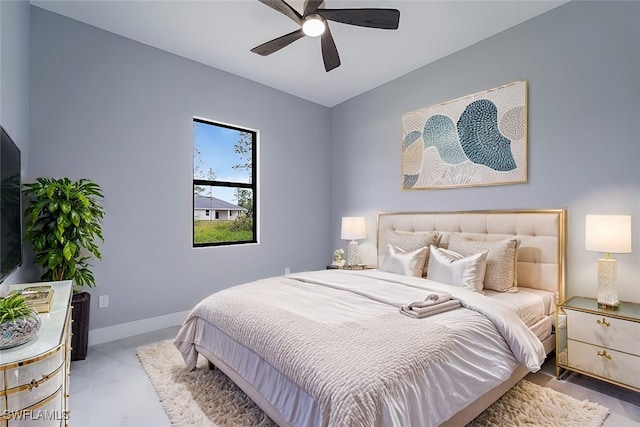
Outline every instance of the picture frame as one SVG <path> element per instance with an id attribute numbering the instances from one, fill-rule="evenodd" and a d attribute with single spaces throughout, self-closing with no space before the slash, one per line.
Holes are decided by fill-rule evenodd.
<path id="1" fill-rule="evenodd" d="M 521 80 L 408 113 L 402 115 L 402 189 L 434 189 L 526 183 L 528 179 L 528 81 Z"/>

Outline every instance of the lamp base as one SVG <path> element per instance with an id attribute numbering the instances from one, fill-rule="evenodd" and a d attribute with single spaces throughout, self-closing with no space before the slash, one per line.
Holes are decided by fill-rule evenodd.
<path id="1" fill-rule="evenodd" d="M 354 240 L 353 240 L 348 243 L 347 252 L 347 265 L 350 266 L 354 266 L 359 264 L 358 242 Z"/>
<path id="2" fill-rule="evenodd" d="M 617 284 L 617 261 L 613 259 L 598 259 L 598 296 L 597 298 L 598 308 L 609 310 L 618 310 L 620 306 L 620 303 L 618 299 L 616 286 Z"/>

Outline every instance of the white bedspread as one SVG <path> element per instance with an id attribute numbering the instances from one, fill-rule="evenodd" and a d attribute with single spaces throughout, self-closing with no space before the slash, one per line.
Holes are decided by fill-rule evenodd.
<path id="1" fill-rule="evenodd" d="M 330 271 L 315 271 L 289 275 L 288 278 L 349 291 L 388 305 L 398 308 L 410 302 L 419 300 L 430 292 L 450 293 L 453 298 L 459 299 L 464 307 L 479 312 L 491 320 L 508 344 L 517 360 L 526 366 L 533 372 L 539 370 L 546 356 L 542 344 L 510 306 L 501 301 L 485 297 L 477 293 L 460 288 L 425 279 L 377 271 Z"/>
<path id="2" fill-rule="evenodd" d="M 377 320 L 393 315 L 398 316 L 403 332 L 417 343 L 415 332 L 424 329 L 451 330 L 455 338 L 451 338 L 451 354 L 442 361 L 441 355 L 434 359 L 439 364 L 425 363 L 422 372 L 429 377 L 428 386 L 433 401 L 439 402 L 440 408 L 431 408 L 432 413 L 423 416 L 435 423 L 443 421 L 465 405 L 465 401 L 476 393 L 485 391 L 508 377 L 515 363 L 505 344 L 505 340 L 518 361 L 533 371 L 538 370 L 544 358 L 544 351 L 539 341 L 526 327 L 514 312 L 502 303 L 471 292 L 430 281 L 375 271 L 317 271 L 264 280 L 226 290 L 207 298 L 193 310 L 176 340 L 176 345 L 182 353 L 189 368 L 196 363 L 195 345 L 203 345 L 203 339 L 194 333 L 193 323 L 201 316 L 224 331 L 224 323 L 207 304 L 228 293 L 248 292 L 246 301 L 250 306 L 242 307 L 242 300 L 235 299 L 238 317 L 269 314 L 281 320 L 280 315 L 292 315 L 291 319 L 312 328 L 331 330 L 333 326 L 372 324 Z M 466 307 L 484 315 L 480 316 L 463 309 L 425 319 L 410 319 L 398 313 L 399 306 L 419 299 L 430 291 L 449 292 Z M 233 338 L 285 373 L 300 361 L 287 366 L 287 354 L 272 354 L 267 347 L 254 339 L 241 334 Z M 457 394 L 454 389 L 461 384 L 452 384 L 447 372 L 447 364 L 458 363 L 456 370 L 478 376 L 478 370 L 487 372 L 478 385 L 469 384 Z M 390 397 L 383 408 L 376 402 L 375 410 L 379 413 L 389 412 L 389 405 L 403 407 L 401 396 L 408 392 L 419 395 L 423 390 L 412 390 L 416 385 L 405 385 L 393 391 L 399 402 Z M 317 391 L 311 383 L 305 381 L 305 375 L 290 373 L 289 377 L 313 395 Z M 338 344 L 345 360 L 354 352 L 343 343 Z M 374 382 L 373 395 L 385 395 L 376 387 L 384 387 L 383 382 Z M 446 397 L 433 395 L 447 384 L 453 387 L 445 392 Z M 385 354 L 375 347 L 383 346 L 383 342 L 377 342 L 367 351 Z M 423 378 L 417 378 L 418 387 L 425 387 Z M 325 423 L 331 417 L 323 408 Z M 392 359 L 383 369 L 395 366 Z M 469 344 L 474 341 L 478 342 L 477 349 Z M 328 360 L 334 364 L 341 359 Z M 269 307 L 265 312 L 254 305 L 262 308 Z M 455 374 L 455 369 L 448 373 Z"/>
<path id="3" fill-rule="evenodd" d="M 499 299 L 511 305 L 513 310 L 515 311 L 527 326 L 531 327 L 545 317 L 551 315 L 555 312 L 555 295 L 547 291 L 522 287 L 518 287 L 518 293 L 510 293 L 498 292 L 484 289 L 484 295 L 495 299 Z"/>

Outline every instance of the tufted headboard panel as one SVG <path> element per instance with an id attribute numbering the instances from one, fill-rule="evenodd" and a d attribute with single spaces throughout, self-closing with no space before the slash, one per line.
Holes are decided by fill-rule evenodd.
<path id="1" fill-rule="evenodd" d="M 377 260 L 379 266 L 387 253 L 386 230 L 393 230 L 413 232 L 420 231 L 439 231 L 442 235 L 440 246 L 446 248 L 451 234 L 456 233 L 468 239 L 493 241 L 516 237 L 522 241 L 518 252 L 517 275 L 518 286 L 546 290 L 555 293 L 558 301 L 564 300 L 564 267 L 565 249 L 566 209 L 548 209 L 546 210 L 516 210 L 444 212 L 379 212 L 377 218 Z"/>

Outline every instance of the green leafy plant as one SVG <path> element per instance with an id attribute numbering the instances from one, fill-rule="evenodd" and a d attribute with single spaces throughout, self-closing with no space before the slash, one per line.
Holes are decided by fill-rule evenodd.
<path id="1" fill-rule="evenodd" d="M 25 210 L 25 239 L 31 242 L 35 255 L 35 263 L 45 268 L 45 272 L 40 279 L 46 281 L 73 280 L 75 285 L 91 287 L 95 286 L 95 279 L 88 263 L 92 258 L 102 259 L 96 240 L 103 241 L 102 224 L 104 213 L 101 203 L 104 197 L 99 185 L 87 179 L 72 181 L 68 178 L 58 179 L 38 178 L 35 183 L 23 184 L 23 195 L 32 197 L 32 201 Z"/>
<path id="2" fill-rule="evenodd" d="M 230 231 L 237 232 L 245 231 L 246 232 L 253 232 L 253 219 L 250 215 L 243 213 L 238 216 L 233 222 L 229 228 Z"/>
<path id="3" fill-rule="evenodd" d="M 26 301 L 24 297 L 18 293 L 8 295 L 7 297 L 0 297 L 0 323 L 16 321 L 14 320 L 28 317 L 32 314 L 32 309 Z"/>

